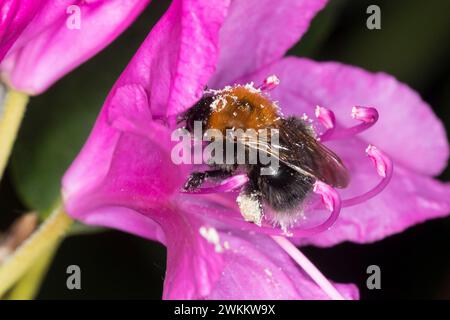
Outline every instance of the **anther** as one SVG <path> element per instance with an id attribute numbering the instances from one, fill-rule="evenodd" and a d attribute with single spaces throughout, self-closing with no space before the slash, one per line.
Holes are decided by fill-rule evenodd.
<path id="1" fill-rule="evenodd" d="M 352 108 L 351 114 L 352 118 L 361 121 L 361 123 L 352 127 L 348 128 L 340 128 L 336 126 L 335 116 L 333 112 L 325 108 L 321 107 L 317 107 L 315 112 L 317 118 L 323 126 L 327 129 L 319 138 L 321 141 L 332 140 L 345 139 L 350 138 L 356 135 L 365 131 L 371 127 L 377 122 L 379 115 L 375 108 L 369 107 L 356 106 Z"/>
<path id="2" fill-rule="evenodd" d="M 322 201 L 327 209 L 331 211 L 335 210 L 335 202 L 336 194 L 335 190 L 330 186 L 318 180 L 314 184 L 313 188 L 313 192 L 321 196 L 322 197 Z"/>
<path id="3" fill-rule="evenodd" d="M 334 113 L 330 110 L 326 108 L 320 106 L 316 106 L 315 111 L 315 115 L 316 117 L 326 129 L 333 129 L 335 126 L 335 117 Z"/>
<path id="4" fill-rule="evenodd" d="M 376 168 L 379 175 L 384 178 L 386 177 L 387 165 L 388 162 L 390 162 L 390 159 L 389 159 L 380 151 L 374 146 L 373 145 L 369 145 L 366 149 L 366 153 L 372 161 Z"/>
<path id="5" fill-rule="evenodd" d="M 280 79 L 275 75 L 270 75 L 272 76 L 268 76 L 263 82 L 264 83 L 257 88 L 261 90 L 262 91 L 269 91 L 273 89 L 279 85 L 280 81 Z"/>
<path id="6" fill-rule="evenodd" d="M 317 119 L 323 126 L 326 130 L 319 136 L 318 140 L 322 141 L 329 140 L 335 130 L 336 122 L 334 113 L 330 110 L 326 108 L 320 106 L 316 106 L 315 111 L 315 115 Z"/>
<path id="7" fill-rule="evenodd" d="M 351 115 L 354 119 L 362 121 L 366 123 L 374 123 L 378 120 L 379 116 L 378 112 L 375 108 L 369 107 L 356 106 L 352 108 L 352 110 Z"/>
<path id="8" fill-rule="evenodd" d="M 374 197 L 384 190 L 389 183 L 392 177 L 393 171 L 393 162 L 389 157 L 376 147 L 370 144 L 366 149 L 366 153 L 371 160 L 374 165 L 376 169 L 377 173 L 382 179 L 376 186 L 367 192 L 361 195 L 348 199 L 342 201 L 343 207 L 347 207 L 356 205 L 365 202 Z"/>

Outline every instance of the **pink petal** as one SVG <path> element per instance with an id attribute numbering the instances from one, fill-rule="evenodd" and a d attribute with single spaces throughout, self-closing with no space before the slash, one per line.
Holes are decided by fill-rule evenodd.
<path id="1" fill-rule="evenodd" d="M 66 208 L 73 217 L 78 218 L 87 211 L 104 206 L 108 207 L 118 205 L 130 208 L 142 209 L 160 203 L 164 203 L 174 191 L 178 191 L 186 176 L 185 167 L 174 165 L 170 158 L 170 130 L 152 120 L 144 89 L 136 84 L 118 88 L 109 96 L 88 141 L 63 178 L 63 195 Z"/>
<path id="2" fill-rule="evenodd" d="M 164 283 L 163 299 L 175 300 L 186 299 L 199 299 L 203 298 L 209 294 L 213 288 L 223 269 L 223 256 L 219 246 L 216 243 L 216 239 L 217 231 L 210 225 L 178 208 L 177 212 L 173 212 L 162 226 L 165 231 L 167 241 L 167 264 L 166 275 Z"/>
<path id="3" fill-rule="evenodd" d="M 328 299 L 328 297 L 293 261 L 270 237 L 262 235 L 245 233 L 237 233 L 233 232 L 220 232 L 221 241 L 223 248 L 224 268 L 218 281 L 207 299 L 283 299 L 287 300 L 296 299 Z M 358 289 L 353 285 L 337 285 L 337 288 L 346 299 L 358 299 Z"/>
<path id="4" fill-rule="evenodd" d="M 287 0 L 275 2 L 268 0 L 237 0 L 232 2 L 229 14 L 221 31 L 221 51 L 217 71 L 210 82 L 211 87 L 220 88 L 243 75 L 253 72 L 259 68 L 279 59 L 285 54 L 287 50 L 297 42 L 308 29 L 311 21 L 314 17 L 326 4 L 327 0 Z"/>
<path id="5" fill-rule="evenodd" d="M 131 24 L 136 17 L 145 7 L 149 0 L 113 0 L 83 1 L 63 0 L 61 1 L 46 1 L 45 5 L 40 5 L 38 12 L 32 21 L 27 21 L 28 25 L 17 40 L 1 65 L 0 70 L 5 80 L 16 89 L 33 94 L 37 94 L 43 92 L 57 80 L 94 55 L 115 39 L 123 30 Z M 78 5 L 81 10 L 81 29 L 70 29 L 65 25 L 69 15 L 66 11 L 70 5 Z"/>
<path id="6" fill-rule="evenodd" d="M 139 211 L 118 207 L 107 207 L 96 209 L 79 218 L 85 223 L 110 227 L 162 242 L 167 248 L 167 266 L 164 284 L 163 299 L 199 299 L 209 294 L 220 275 L 223 265 L 223 257 L 209 237 L 201 236 L 206 232 L 201 230 L 210 230 L 208 225 L 177 208 L 170 209 L 161 207 Z"/>
<path id="7" fill-rule="evenodd" d="M 66 174 L 63 183 L 63 194 L 66 211 L 74 218 L 87 224 L 111 227 L 163 243 L 168 247 L 167 270 L 165 280 L 164 299 L 190 299 L 207 295 L 219 275 L 221 266 L 221 256 L 214 252 L 214 247 L 200 235 L 199 231 L 202 225 L 201 220 L 193 216 L 191 217 L 174 203 L 171 203 L 171 195 L 179 190 L 187 175 L 182 166 L 177 166 L 172 163 L 170 156 L 162 141 L 168 140 L 169 133 L 161 130 L 155 136 L 151 135 L 154 123 L 148 122 L 149 132 L 145 135 L 121 131 L 113 127 L 107 127 L 106 112 L 101 115 L 93 134 L 99 133 L 101 138 L 89 140 L 83 151 Z M 121 125 L 127 122 L 125 117 L 120 121 Z"/>
<path id="8" fill-rule="evenodd" d="M 163 205 L 169 198 L 172 193 L 177 191 L 184 182 L 186 174 L 183 170 L 184 167 L 173 164 L 167 151 L 158 140 L 168 140 L 168 132 L 165 138 L 159 130 L 154 138 L 149 135 L 145 137 L 132 133 L 121 132 L 98 122 L 93 134 L 99 134 L 99 138 L 89 140 L 82 152 L 72 165 L 63 178 L 63 192 L 64 202 L 70 215 L 76 218 L 86 214 L 85 212 L 104 206 L 120 206 L 142 210 L 151 207 L 157 207 Z M 147 126 L 154 131 L 151 122 Z"/>
<path id="9" fill-rule="evenodd" d="M 220 22 L 225 17 L 226 5 L 221 1 L 186 1 L 176 0 L 154 28 L 115 85 L 107 99 L 91 135 L 83 149 L 64 177 L 63 182 L 63 192 L 71 214 L 77 216 L 77 207 L 93 206 L 99 198 L 103 197 L 101 201 L 115 201 L 117 196 L 131 203 L 138 198 L 142 201 L 163 200 L 181 184 L 180 179 L 185 177 L 178 171 L 183 169 L 175 166 L 167 155 L 170 145 L 170 131 L 152 120 L 152 116 L 174 111 L 191 106 L 201 93 L 212 69 Z M 192 47 L 198 43 L 204 43 L 204 46 Z M 85 197 L 92 198 L 91 204 Z M 197 65 L 193 68 L 194 60 Z"/>
<path id="10" fill-rule="evenodd" d="M 206 237 L 202 236 L 201 228 L 208 230 L 209 226 L 201 221 L 176 208 L 172 210 L 161 206 L 151 209 L 137 210 L 118 205 L 110 205 L 86 210 L 75 218 L 87 224 L 114 228 L 163 243 L 167 248 L 167 265 L 163 295 L 163 299 L 199 299 L 209 294 L 218 278 L 223 267 L 222 253 L 216 251 L 215 245 Z"/>
<path id="11" fill-rule="evenodd" d="M 319 105 L 331 109 L 336 115 L 338 123 L 347 126 L 355 125 L 355 120 L 351 118 L 351 110 L 353 106 L 368 106 L 375 107 L 379 112 L 380 118 L 376 125 L 361 136 L 367 143 L 372 143 L 393 157 L 397 164 L 426 175 L 435 175 L 441 172 L 446 165 L 449 153 L 448 143 L 443 125 L 432 111 L 428 104 L 423 101 L 418 94 L 406 85 L 399 82 L 389 75 L 382 73 L 371 73 L 356 67 L 348 66 L 334 62 L 321 63 L 305 59 L 291 57 L 280 61 L 240 80 L 259 83 L 270 74 L 275 74 L 280 78 L 281 84 L 270 93 L 274 99 L 279 101 L 282 111 L 286 114 L 295 114 L 299 115 L 306 113 L 313 117 L 315 105 Z"/>
<path id="12" fill-rule="evenodd" d="M 205 85 L 215 70 L 218 54 L 219 32 L 227 11 L 228 1 L 217 0 L 207 1 L 175 0 L 165 15 L 153 29 L 150 34 L 136 54 L 119 81 L 116 86 L 133 83 L 139 83 L 146 89 L 152 113 L 157 117 L 170 116 L 178 114 L 190 107 L 202 96 Z"/>
<path id="13" fill-rule="evenodd" d="M 214 281 L 218 278 L 222 258 L 211 249 L 211 244 L 198 232 L 202 224 L 196 217 L 189 218 L 170 201 L 172 194 L 178 191 L 187 175 L 184 167 L 173 164 L 170 157 L 171 144 L 170 131 L 163 123 L 156 122 L 153 117 L 169 115 L 189 107 L 197 100 L 214 68 L 219 29 L 226 12 L 226 4 L 222 1 L 187 1 L 175 0 L 167 12 L 152 31 L 115 85 L 108 97 L 91 135 L 83 149 L 65 175 L 63 181 L 63 196 L 66 209 L 71 216 L 86 223 L 113 227 L 142 236 L 164 242 L 168 248 L 168 263 L 165 283 L 164 298 L 171 299 L 200 297 L 208 294 Z"/>
<path id="14" fill-rule="evenodd" d="M 36 13 L 38 8 L 42 6 L 43 0 L 26 0 L 22 1 L 16 0 L 5 0 L 0 2 L 0 63 L 8 51 L 32 19 Z"/>
<path id="15" fill-rule="evenodd" d="M 321 246 L 329 246 L 345 241 L 351 241 L 359 243 L 369 243 L 403 231 L 409 227 L 430 219 L 448 216 L 450 212 L 450 184 L 437 181 L 429 177 L 415 173 L 399 164 L 395 164 L 393 177 L 387 188 L 375 197 L 364 203 L 353 207 L 343 208 L 339 218 L 331 229 L 308 239 L 302 243 L 309 243 Z M 334 143 L 332 147 L 343 159 L 350 170 L 352 180 L 350 186 L 342 191 L 342 198 L 346 199 L 362 193 L 372 188 L 380 179 L 370 161 L 364 154 L 366 144 L 357 139 L 342 143 Z"/>
<path id="16" fill-rule="evenodd" d="M 119 230 L 162 243 L 166 243 L 165 236 L 160 226 L 156 221 L 141 213 L 132 209 L 121 206 L 105 206 L 90 210 L 77 215 L 76 219 L 88 225 L 99 226 L 111 228 Z"/>

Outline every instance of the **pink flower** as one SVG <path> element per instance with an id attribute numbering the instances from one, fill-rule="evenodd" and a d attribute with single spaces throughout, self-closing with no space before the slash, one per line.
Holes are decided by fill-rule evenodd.
<path id="1" fill-rule="evenodd" d="M 295 228 L 289 230 L 299 242 L 327 246 L 348 240 L 365 243 L 383 238 L 424 220 L 447 215 L 450 210 L 449 186 L 431 179 L 445 167 L 448 154 L 448 145 L 442 124 L 414 91 L 384 73 L 373 74 L 357 68 L 335 63 L 320 63 L 298 57 L 283 57 L 285 53 L 306 31 L 312 18 L 324 6 L 326 1 L 302 0 L 282 1 L 274 7 L 272 1 L 256 0 L 237 1 L 208 0 L 200 1 L 174 0 L 170 8 L 151 32 L 109 94 L 89 139 L 63 179 L 63 194 L 66 208 L 71 216 L 88 224 L 112 227 L 164 243 L 168 251 L 164 298 L 171 299 L 215 298 L 222 299 L 323 299 L 328 297 L 310 278 L 315 272 L 304 273 L 289 257 L 285 239 L 266 235 L 283 235 L 284 231 L 265 222 L 262 226 L 245 222 L 238 211 L 233 193 L 205 195 L 179 193 L 192 167 L 176 165 L 170 159 L 171 142 L 170 137 L 174 117 L 194 105 L 202 96 L 205 85 L 218 89 L 227 85 L 264 82 L 268 75 L 276 74 L 282 82 L 270 92 L 272 99 L 277 100 L 285 115 L 316 114 L 317 122 L 326 129 L 321 136 L 323 141 L 342 158 L 349 170 L 352 180 L 350 186 L 338 193 L 326 184 L 316 183 L 315 192 L 321 195 L 331 214 L 326 221 L 315 229 Z M 354 285 L 338 285 L 337 289 L 346 298 L 357 298 L 358 294 Z M 393 175 L 391 158 L 395 163 L 396 169 Z M 373 163 L 365 158 L 365 149 Z M 271 89 L 272 85 L 266 82 L 265 89 Z M 330 222 L 335 224 L 328 230 Z"/>
<path id="2" fill-rule="evenodd" d="M 8 51 L 20 35 L 30 21 L 32 20 L 36 13 L 39 6 L 41 6 L 43 1 L 34 1 L 32 0 L 26 1 L 5 0 L 0 3 L 1 16 L 0 27 L 0 61 L 2 60 Z"/>
<path id="3" fill-rule="evenodd" d="M 26 92 L 30 94 L 38 94 L 44 91 L 61 77 L 94 55 L 115 39 L 137 16 L 145 7 L 150 0 L 111 0 L 107 1 L 63 0 L 59 1 L 33 0 L 5 0 L 0 2 L 1 19 L 0 24 L 0 73 L 3 80 L 17 90 Z M 75 19 L 71 27 L 71 19 Z"/>

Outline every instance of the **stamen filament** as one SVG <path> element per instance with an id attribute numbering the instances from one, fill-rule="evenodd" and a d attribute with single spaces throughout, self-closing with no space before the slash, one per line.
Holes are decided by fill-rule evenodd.
<path id="1" fill-rule="evenodd" d="M 328 280 L 310 260 L 296 247 L 287 239 L 281 236 L 272 236 L 272 239 L 300 266 L 313 280 L 332 300 L 346 300 L 341 294 Z"/>

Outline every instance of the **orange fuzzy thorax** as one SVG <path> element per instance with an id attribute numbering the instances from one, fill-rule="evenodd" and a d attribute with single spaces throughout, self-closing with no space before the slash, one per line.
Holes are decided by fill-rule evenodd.
<path id="1" fill-rule="evenodd" d="M 224 134 L 226 129 L 241 129 L 245 130 L 250 129 L 256 130 L 275 127 L 277 126 L 280 119 L 279 110 L 275 103 L 271 101 L 259 90 L 250 85 L 244 86 L 236 86 L 224 89 L 216 93 L 214 102 L 211 105 L 212 111 L 208 123 L 208 129 L 216 129 L 221 130 Z"/>

